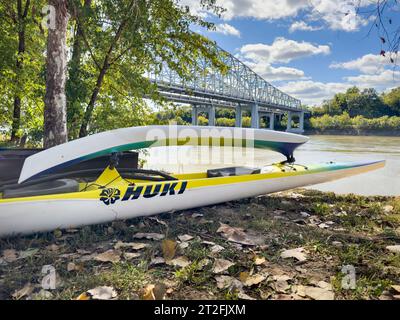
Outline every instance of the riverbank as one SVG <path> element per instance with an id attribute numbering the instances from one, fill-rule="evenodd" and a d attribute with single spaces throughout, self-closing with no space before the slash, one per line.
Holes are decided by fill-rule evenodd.
<path id="1" fill-rule="evenodd" d="M 314 132 L 317 134 L 364 135 L 396 136 L 400 136 L 400 117 L 396 116 L 386 116 L 371 118 L 360 116 L 355 116 L 351 117 L 348 113 L 345 112 L 339 115 L 335 115 L 331 116 L 327 114 L 317 117 L 313 116 L 307 120 L 306 127 L 310 132 Z"/>
<path id="2" fill-rule="evenodd" d="M 366 197 L 351 195 L 344 196 L 308 190 L 295 191 L 225 203 L 220 205 L 132 220 L 19 238 L 0 240 L 0 299 L 77 299 L 105 298 L 122 299 L 358 299 L 399 299 L 400 253 L 394 253 L 400 242 L 400 199 L 392 197 Z M 55 290 L 41 288 L 44 270 L 56 270 Z M 349 278 L 344 276 L 352 274 L 353 269 L 356 273 L 355 289 L 349 289 L 343 286 Z M 343 265 L 352 265 L 346 269 L 342 270 Z M 53 280 L 51 271 L 47 279 Z"/>
<path id="3" fill-rule="evenodd" d="M 400 129 L 399 131 L 391 130 L 367 130 L 349 129 L 343 128 L 345 129 L 329 129 L 325 130 L 311 129 L 305 129 L 304 135 L 334 135 L 355 136 L 378 136 L 399 137 L 400 135 Z"/>

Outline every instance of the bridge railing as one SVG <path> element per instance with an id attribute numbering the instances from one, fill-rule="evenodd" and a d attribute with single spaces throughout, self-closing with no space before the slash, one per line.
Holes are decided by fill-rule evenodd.
<path id="1" fill-rule="evenodd" d="M 149 72 L 148 76 L 150 80 L 159 86 L 160 91 L 167 91 L 188 94 L 207 96 L 214 97 L 218 96 L 223 100 L 224 98 L 230 101 L 236 100 L 240 102 L 246 101 L 259 104 L 261 106 L 272 106 L 278 109 L 301 110 L 301 101 L 283 92 L 265 80 L 234 56 L 219 48 L 221 59 L 228 68 L 226 73 L 219 72 L 211 66 L 209 62 L 203 59 L 198 62 L 198 66 L 202 72 L 188 81 L 183 79 L 165 64 L 160 72 Z"/>

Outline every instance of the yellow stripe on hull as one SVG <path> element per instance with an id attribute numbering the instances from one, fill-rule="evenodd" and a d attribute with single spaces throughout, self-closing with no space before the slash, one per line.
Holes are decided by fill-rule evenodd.
<path id="1" fill-rule="evenodd" d="M 310 166 L 306 168 L 302 166 L 267 166 L 269 172 L 248 175 L 208 178 L 206 173 L 181 174 L 174 176 L 179 180 L 173 181 L 151 182 L 127 180 L 121 178 L 116 170 L 107 169 L 92 185 L 81 184 L 81 192 L 0 200 L 0 236 L 52 230 L 58 228 L 68 228 L 111 221 L 155 214 L 169 211 L 182 210 L 250 197 L 334 180 L 377 169 L 384 166 L 384 162 L 374 162 L 357 164 L 330 164 Z"/>

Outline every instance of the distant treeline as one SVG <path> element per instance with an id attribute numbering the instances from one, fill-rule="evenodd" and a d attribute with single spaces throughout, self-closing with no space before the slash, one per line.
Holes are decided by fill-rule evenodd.
<path id="1" fill-rule="evenodd" d="M 365 89 L 361 91 L 358 87 L 349 88 L 345 93 L 338 93 L 330 100 L 325 101 L 320 107 L 315 107 L 309 108 L 310 112 L 306 117 L 305 125 L 305 129 L 311 132 L 320 133 L 360 134 L 391 134 L 396 135 L 400 134 L 400 87 L 394 89 L 387 93 L 378 94 L 374 89 Z"/>
<path id="2" fill-rule="evenodd" d="M 370 119 L 363 116 L 358 116 L 352 117 L 346 112 L 342 113 L 344 114 L 331 116 L 327 114 L 319 117 L 311 117 L 307 123 L 306 128 L 310 133 L 317 133 L 322 134 L 326 133 L 331 134 L 333 133 L 338 134 L 375 134 L 400 135 L 400 116 L 384 116 Z"/>

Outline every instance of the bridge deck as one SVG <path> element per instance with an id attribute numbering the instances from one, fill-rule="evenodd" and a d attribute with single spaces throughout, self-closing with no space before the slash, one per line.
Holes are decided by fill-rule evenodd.
<path id="1" fill-rule="evenodd" d="M 302 131 L 303 119 L 305 110 L 301 107 L 301 101 L 283 92 L 269 83 L 238 59 L 222 49 L 218 48 L 221 59 L 228 68 L 227 72 L 223 73 L 212 67 L 210 63 L 204 59 L 198 62 L 198 66 L 204 71 L 198 76 L 192 77 L 192 80 L 186 81 L 182 79 L 179 75 L 164 64 L 161 72 L 149 72 L 148 76 L 151 82 L 157 85 L 158 90 L 161 95 L 168 100 L 176 102 L 185 103 L 193 105 L 195 109 L 199 106 L 210 108 L 209 116 L 215 116 L 215 110 L 211 111 L 217 106 L 240 109 L 244 107 L 252 109 L 252 127 L 258 127 L 260 116 L 266 112 L 277 113 L 288 113 L 291 120 L 293 114 L 300 114 L 300 131 Z M 288 131 L 293 131 L 293 129 L 288 123 Z M 211 119 L 210 123 L 215 123 L 215 119 Z M 241 121 L 237 121 L 238 126 Z"/>

